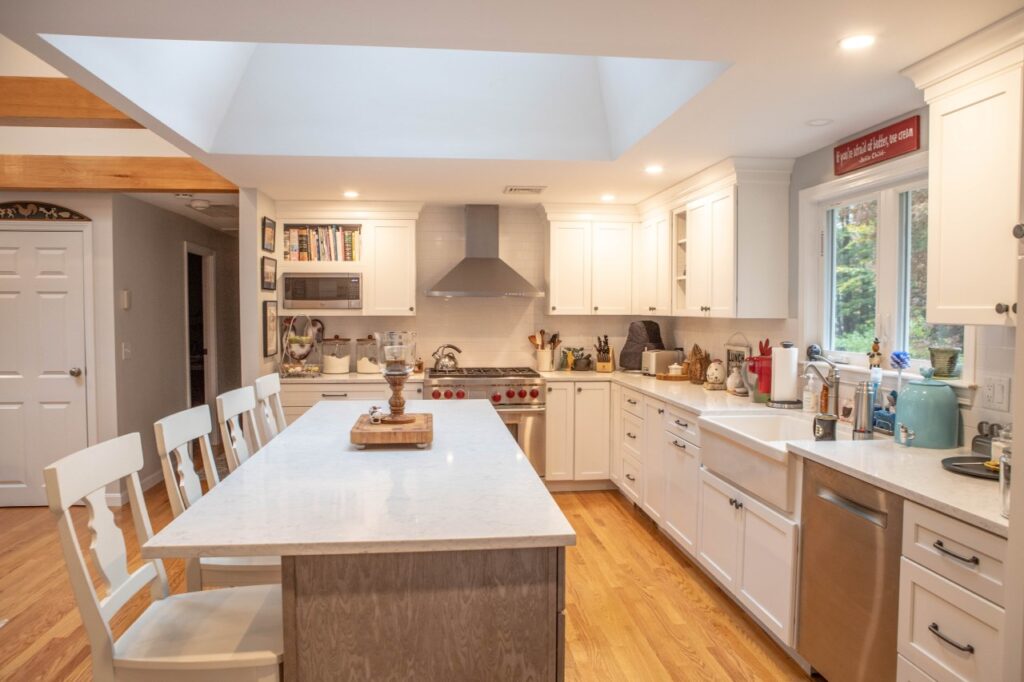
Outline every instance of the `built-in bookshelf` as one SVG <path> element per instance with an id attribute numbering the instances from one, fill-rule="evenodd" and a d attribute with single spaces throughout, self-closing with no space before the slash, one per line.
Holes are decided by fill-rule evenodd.
<path id="1" fill-rule="evenodd" d="M 284 241 L 284 261 L 331 262 L 361 261 L 362 232 L 360 224 L 285 224 L 283 229 Z"/>
<path id="2" fill-rule="evenodd" d="M 673 314 L 679 314 L 685 309 L 687 285 L 687 246 L 688 242 L 687 225 L 687 215 L 685 209 L 674 213 L 673 235 L 674 249 L 673 260 L 674 288 L 672 298 Z"/>

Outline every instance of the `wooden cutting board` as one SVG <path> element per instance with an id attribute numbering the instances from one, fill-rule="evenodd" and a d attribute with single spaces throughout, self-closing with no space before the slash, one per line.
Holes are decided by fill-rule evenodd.
<path id="1" fill-rule="evenodd" d="M 361 449 L 370 446 L 415 445 L 420 448 L 425 448 L 432 443 L 433 435 L 432 414 L 412 414 L 406 415 L 414 418 L 412 422 L 396 424 L 383 423 L 379 424 L 372 424 L 368 414 L 362 414 L 353 427 L 350 434 L 351 442 Z"/>

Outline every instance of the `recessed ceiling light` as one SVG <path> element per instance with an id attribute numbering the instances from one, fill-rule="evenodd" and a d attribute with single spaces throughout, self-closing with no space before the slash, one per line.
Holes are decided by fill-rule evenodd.
<path id="1" fill-rule="evenodd" d="M 343 193 L 344 197 L 348 199 L 354 199 L 360 196 L 358 191 L 348 190 Z"/>
<path id="2" fill-rule="evenodd" d="M 867 48 L 873 45 L 876 39 L 874 35 L 868 34 L 862 34 L 845 37 L 839 43 L 840 47 L 845 50 L 858 50 Z"/>
<path id="3" fill-rule="evenodd" d="M 648 174 L 655 175 L 661 174 L 664 170 L 662 165 L 657 164 L 652 164 L 645 167 L 644 171 Z"/>
<path id="4" fill-rule="evenodd" d="M 611 202 L 616 199 L 616 195 L 609 193 L 605 193 L 600 196 L 602 202 Z"/>
<path id="5" fill-rule="evenodd" d="M 814 127 L 820 127 L 829 125 L 834 122 L 833 119 L 823 118 L 819 118 L 817 119 L 813 119 L 806 121 L 806 125 Z"/>

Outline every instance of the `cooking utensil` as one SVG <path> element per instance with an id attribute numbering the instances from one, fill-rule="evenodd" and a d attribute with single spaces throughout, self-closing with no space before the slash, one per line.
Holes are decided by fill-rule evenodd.
<path id="1" fill-rule="evenodd" d="M 545 335 L 546 333 L 544 329 L 540 329 L 539 333 L 540 349 L 545 349 Z"/>
<path id="2" fill-rule="evenodd" d="M 531 334 L 528 338 L 530 342 L 535 348 L 536 349 L 540 349 L 540 345 L 535 334 Z"/>

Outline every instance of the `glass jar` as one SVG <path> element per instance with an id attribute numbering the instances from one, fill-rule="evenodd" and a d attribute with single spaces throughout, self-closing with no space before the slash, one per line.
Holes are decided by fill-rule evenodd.
<path id="1" fill-rule="evenodd" d="M 380 372 L 380 367 L 378 359 L 378 345 L 376 339 L 372 337 L 361 338 L 356 341 L 356 371 L 361 374 L 375 374 Z"/>
<path id="2" fill-rule="evenodd" d="M 350 338 L 334 337 L 323 341 L 323 374 L 347 374 L 351 372 L 352 342 Z"/>
<path id="3" fill-rule="evenodd" d="M 382 370 L 386 373 L 406 373 L 411 372 L 416 362 L 416 332 L 396 331 L 375 333 L 378 345 L 378 356 Z"/>

